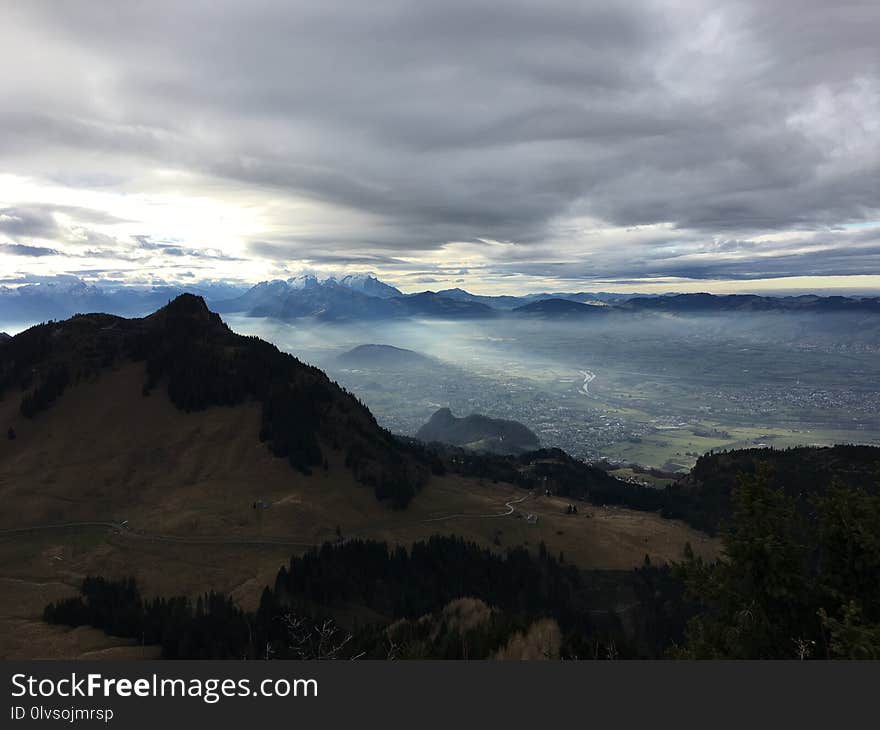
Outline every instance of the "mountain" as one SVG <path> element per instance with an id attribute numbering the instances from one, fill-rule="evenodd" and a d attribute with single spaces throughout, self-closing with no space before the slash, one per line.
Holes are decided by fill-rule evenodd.
<path id="1" fill-rule="evenodd" d="M 496 312 L 491 307 L 477 301 L 457 300 L 444 297 L 437 293 L 429 291 L 415 294 L 406 295 L 400 300 L 411 316 L 422 316 L 457 319 L 470 319 L 489 318 L 495 316 Z"/>
<path id="2" fill-rule="evenodd" d="M 218 302 L 214 307 L 217 312 L 223 313 L 227 312 L 252 311 L 258 309 L 270 310 L 274 308 L 278 309 L 282 300 L 288 295 L 292 288 L 292 281 L 278 280 L 272 280 L 259 283 L 237 297 Z"/>
<path id="3" fill-rule="evenodd" d="M 608 304 L 616 304 L 627 301 L 636 295 L 607 292 L 580 292 L 578 293 L 554 293 L 547 295 L 556 298 L 562 298 L 583 303 L 591 303 L 598 302 Z M 647 298 L 651 298 L 658 295 L 638 295 Z"/>
<path id="4" fill-rule="evenodd" d="M 604 315 L 611 311 L 609 307 L 596 305 L 586 304 L 565 299 L 547 298 L 518 307 L 512 310 L 513 315 L 521 316 L 543 318 L 567 319 L 572 318 L 592 317 Z"/>
<path id="5" fill-rule="evenodd" d="M 3 320 L 34 323 L 51 319 L 64 319 L 77 313 L 102 312 L 126 316 L 142 316 L 153 311 L 185 292 L 195 293 L 211 301 L 228 298 L 241 292 L 241 287 L 209 282 L 186 286 L 168 285 L 147 286 L 112 283 L 89 284 L 74 276 L 59 275 L 36 282 L 14 287 L 0 287 L 0 316 Z"/>
<path id="6" fill-rule="evenodd" d="M 405 294 L 368 272 L 321 279 L 312 274 L 261 282 L 247 289 L 240 285 L 208 281 L 189 284 L 127 285 L 116 282 L 88 283 L 74 276 L 60 275 L 17 286 L 0 286 L 0 321 L 18 325 L 65 318 L 77 313 L 102 312 L 129 317 L 145 316 L 185 292 L 202 296 L 215 311 L 289 320 L 311 318 L 323 321 L 348 321 L 424 317 L 450 319 L 483 319 L 506 313 L 551 319 L 566 319 L 599 312 L 689 314 L 743 312 L 810 313 L 820 315 L 838 313 L 880 313 L 880 298 L 821 297 L 813 295 L 777 297 L 750 295 L 673 294 L 636 296 L 604 292 L 538 293 L 519 296 L 477 295 L 460 288 Z"/>
<path id="7" fill-rule="evenodd" d="M 0 343 L 3 343 L 12 339 L 12 338 L 8 333 L 4 332 L 0 332 Z"/>
<path id="8" fill-rule="evenodd" d="M 218 303 L 216 309 L 221 312 L 245 312 L 251 316 L 270 317 L 287 320 L 302 318 L 312 318 L 324 321 L 381 319 L 410 317 L 467 318 L 489 317 L 495 313 L 493 309 L 477 302 L 460 301 L 429 292 L 405 296 L 397 289 L 368 275 L 346 275 L 339 279 L 332 277 L 322 281 L 311 275 L 303 276 L 292 279 L 261 282 L 239 297 Z"/>
<path id="9" fill-rule="evenodd" d="M 379 280 L 371 273 L 364 274 L 350 274 L 344 276 L 337 282 L 342 286 L 365 294 L 369 296 L 383 298 L 389 298 L 402 296 L 402 292 L 396 288 Z"/>
<path id="10" fill-rule="evenodd" d="M 89 285 L 75 277 L 58 277 L 16 287 L 0 287 L 0 310 L 4 319 L 28 321 L 34 322 L 49 319 L 70 317 L 74 312 L 106 310 L 111 307 L 131 309 L 131 301 L 122 304 L 120 296 L 114 297 L 95 285 Z M 136 292 L 129 293 L 141 300 L 145 292 Z"/>
<path id="11" fill-rule="evenodd" d="M 711 313 L 738 312 L 830 313 L 841 312 L 857 312 L 880 313 L 880 298 L 857 298 L 809 295 L 782 297 L 747 295 L 715 295 L 703 293 L 693 294 L 637 295 L 603 292 L 573 292 L 538 293 L 519 296 L 489 296 L 472 294 L 460 288 L 441 290 L 438 295 L 448 299 L 485 304 L 493 309 L 550 318 L 576 316 L 586 311 L 563 304 L 543 304 L 543 302 L 569 302 L 596 306 L 607 305 L 607 311 L 628 312 Z"/>
<path id="12" fill-rule="evenodd" d="M 752 475 L 763 469 L 768 476 L 770 486 L 804 503 L 821 495 L 835 482 L 847 487 L 861 488 L 875 494 L 880 493 L 880 447 L 847 445 L 829 447 L 800 447 L 783 450 L 760 448 L 708 454 L 700 457 L 691 471 L 676 483 L 666 488 L 664 514 L 684 520 L 700 529 L 715 531 L 722 522 L 729 521 L 732 516 L 731 495 L 739 482 L 740 474 Z"/>
<path id="13" fill-rule="evenodd" d="M 455 288 L 438 291 L 437 295 L 447 299 L 452 299 L 458 301 L 476 302 L 498 310 L 509 310 L 532 301 L 534 295 L 519 296 L 499 295 L 476 295 L 459 288 Z"/>
<path id="14" fill-rule="evenodd" d="M 251 316 L 275 317 L 284 320 L 290 320 L 307 317 L 325 321 L 380 319 L 404 316 L 405 312 L 396 299 L 375 297 L 341 285 L 334 281 L 329 281 L 318 284 L 311 284 L 298 288 L 291 288 L 280 297 L 254 307 L 248 310 Z"/>
<path id="15" fill-rule="evenodd" d="M 262 311 L 268 313 L 262 316 L 279 316 L 285 301 L 293 292 L 303 292 L 319 288 L 321 284 L 316 277 L 311 275 L 303 275 L 285 280 L 279 279 L 260 282 L 238 296 L 233 298 L 222 300 L 214 305 L 214 309 L 219 313 L 234 312 L 247 312 Z"/>
<path id="16" fill-rule="evenodd" d="M 338 357 L 337 362 L 346 367 L 376 369 L 405 369 L 413 367 L 432 367 L 436 365 L 436 361 L 414 351 L 383 344 L 364 344 L 351 349 Z"/>
<path id="17" fill-rule="evenodd" d="M 251 437 L 264 443 L 273 456 L 285 458 L 293 468 L 307 474 L 326 463 L 328 450 L 343 449 L 345 464 L 357 480 L 373 488 L 377 498 L 403 508 L 428 477 L 425 459 L 378 426 L 371 413 L 358 401 L 327 378 L 324 373 L 258 339 L 234 334 L 199 296 L 182 295 L 147 318 L 129 320 L 105 314 L 81 315 L 66 321 L 41 325 L 23 332 L 6 343 L 0 367 L 0 394 L 23 391 L 18 432 L 27 433 L 27 421 L 52 408 L 70 386 L 124 365 L 141 363 L 146 373 L 138 390 L 148 395 L 157 390 L 165 391 L 173 404 L 183 412 L 196 412 L 215 407 L 233 407 L 253 402 L 260 405 L 260 426 Z"/>
<path id="18" fill-rule="evenodd" d="M 583 303 L 592 303 L 599 302 L 609 304 L 615 304 L 631 299 L 633 295 L 615 293 L 599 292 L 595 293 L 585 292 L 570 293 L 563 292 L 551 293 L 547 292 L 530 294 L 518 296 L 502 295 L 476 295 L 459 288 L 437 291 L 440 296 L 461 301 L 469 301 L 478 302 L 502 311 L 507 311 L 544 299 L 557 299 L 568 300 Z"/>
<path id="19" fill-rule="evenodd" d="M 714 295 L 706 293 L 696 293 L 659 296 L 649 298 L 643 297 L 633 297 L 621 305 L 627 310 L 656 311 L 679 313 L 749 312 L 822 313 L 845 312 L 865 312 L 880 313 L 880 298 L 851 298 L 839 296 L 824 297 L 812 295 L 781 297 L 773 297 L 753 295 Z"/>
<path id="20" fill-rule="evenodd" d="M 455 319 L 483 319 L 511 313 L 518 317 L 568 319 L 611 313 L 665 313 L 678 314 L 748 312 L 816 313 L 880 313 L 880 298 L 821 297 L 809 295 L 794 297 L 767 297 L 752 295 L 672 294 L 664 295 L 634 295 L 604 292 L 575 292 L 537 293 L 520 296 L 477 295 L 460 288 L 404 294 L 400 290 L 381 281 L 372 274 L 349 274 L 320 280 L 312 274 L 289 279 L 261 282 L 240 296 L 213 303 L 218 312 L 241 312 L 256 316 L 284 319 L 311 318 L 326 321 L 349 320 L 371 320 L 416 317 Z"/>
<path id="21" fill-rule="evenodd" d="M 455 417 L 448 408 L 441 408 L 434 413 L 429 420 L 416 432 L 416 438 L 425 442 L 437 442 L 465 447 L 473 450 L 501 454 L 517 454 L 538 449 L 540 445 L 539 439 L 530 429 L 516 421 L 493 418 L 478 414 L 474 414 L 461 418 Z"/>
<path id="22" fill-rule="evenodd" d="M 662 509 L 664 496 L 661 490 L 626 483 L 612 476 L 604 469 L 572 457 L 559 448 L 544 448 L 520 454 L 492 454 L 433 442 L 429 447 L 435 451 L 448 471 L 467 477 L 489 479 L 494 483 L 511 483 L 538 495 L 550 490 L 553 496 L 569 500 L 583 500 L 599 506 L 614 505 L 631 507 L 645 512 L 656 512 Z"/>

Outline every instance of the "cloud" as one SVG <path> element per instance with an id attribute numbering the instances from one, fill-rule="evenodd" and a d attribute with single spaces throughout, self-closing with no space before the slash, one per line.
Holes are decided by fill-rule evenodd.
<path id="1" fill-rule="evenodd" d="M 365 4 L 315 1 L 192 4 L 119 2 L 110 14 L 98 5 L 30 1 L 5 7 L 0 46 L 11 72 L 0 79 L 0 151 L 9 174 L 136 195 L 221 196 L 228 204 L 259 207 L 263 228 L 245 237 L 241 252 L 217 254 L 217 260 L 251 259 L 321 265 L 460 269 L 468 274 L 592 277 L 755 277 L 879 272 L 876 248 L 832 231 L 847 224 L 880 221 L 880 44 L 880 4 L 861 2 L 586 2 L 578 0 L 497 3 L 455 0 L 438 4 L 385 0 Z M 63 237 L 56 214 L 31 206 L 0 218 L 0 233 L 46 241 Z M 114 223 L 117 212 L 74 210 L 60 211 L 86 232 Z M 165 257 L 195 256 L 195 242 L 184 240 L 151 249 Z M 10 62 L 34 48 L 42 50 L 29 64 Z M 776 234 L 793 236 L 799 243 L 774 241 Z"/>
<path id="2" fill-rule="evenodd" d="M 0 232 L 14 238 L 22 237 L 51 239 L 59 235 L 60 230 L 50 211 L 41 206 L 16 207 L 0 208 Z"/>
<path id="3" fill-rule="evenodd" d="M 13 256 L 36 257 L 52 256 L 60 254 L 58 251 L 47 247 L 32 246 L 21 244 L 10 244 L 0 243 L 0 253 Z"/>
<path id="4" fill-rule="evenodd" d="M 364 254 L 353 252 L 342 251 L 338 253 L 332 253 L 324 251 L 321 246 L 315 246 L 311 240 L 298 240 L 300 241 L 280 242 L 255 241 L 248 243 L 248 250 L 254 254 L 270 259 L 286 260 L 293 259 L 314 264 L 369 265 L 383 265 L 387 267 L 392 267 L 398 265 L 405 265 L 405 262 L 392 256 L 379 254 Z"/>
<path id="5" fill-rule="evenodd" d="M 180 242 L 155 240 L 147 235 L 133 235 L 136 249 L 160 256 L 184 257 L 232 262 L 242 260 L 215 249 L 198 249 L 185 246 Z"/>

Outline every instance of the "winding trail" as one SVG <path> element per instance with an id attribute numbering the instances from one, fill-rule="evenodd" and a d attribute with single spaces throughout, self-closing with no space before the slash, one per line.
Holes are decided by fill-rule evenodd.
<path id="1" fill-rule="evenodd" d="M 471 514 L 461 513 L 432 518 L 422 520 L 421 522 L 426 523 L 441 521 L 452 519 L 469 518 L 497 518 L 511 516 L 515 511 L 514 505 L 521 503 L 533 496 L 531 492 L 517 499 L 505 502 L 506 511 L 492 514 Z"/>
<path id="2" fill-rule="evenodd" d="M 223 536 L 199 536 L 167 535 L 143 532 L 133 530 L 121 522 L 103 521 L 85 521 L 54 524 L 46 524 L 0 530 L 0 537 L 13 536 L 36 531 L 45 531 L 84 528 L 105 528 L 113 531 L 120 536 L 135 540 L 194 545 L 278 546 L 312 548 L 317 542 L 305 542 L 280 538 L 231 538 Z M 505 502 L 505 511 L 489 514 L 475 514 L 459 513 L 420 520 L 423 524 L 454 519 L 490 519 L 506 517 L 514 514 L 517 505 L 534 496 L 530 492 L 524 496 Z"/>

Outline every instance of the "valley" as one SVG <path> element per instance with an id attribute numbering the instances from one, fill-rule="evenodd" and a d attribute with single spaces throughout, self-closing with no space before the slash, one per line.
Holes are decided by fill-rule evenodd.
<path id="1" fill-rule="evenodd" d="M 880 444 L 880 340 L 873 338 L 856 347 L 849 340 L 855 323 L 847 317 L 839 321 L 837 338 L 828 334 L 834 324 L 811 321 L 792 315 L 751 315 L 751 322 L 723 315 L 698 318 L 663 317 L 632 321 L 559 323 L 510 320 L 372 322 L 369 326 L 340 323 L 329 324 L 298 320 L 295 324 L 230 314 L 224 316 L 237 330 L 262 336 L 318 365 L 364 400 L 383 425 L 398 433 L 413 435 L 437 408 L 448 407 L 458 414 L 478 413 L 519 421 L 534 431 L 544 445 L 557 446 L 578 457 L 639 464 L 676 472 L 687 470 L 701 453 L 714 449 L 844 443 Z M 409 349 L 435 359 L 432 367 L 407 364 L 351 367 L 337 360 L 337 355 L 366 340 Z"/>
<path id="2" fill-rule="evenodd" d="M 122 364 L 69 388 L 52 408 L 30 420 L 18 413 L 20 398 L 13 391 L 0 401 L 0 421 L 14 427 L 17 438 L 0 442 L 0 500 L 16 507 L 0 513 L 0 581 L 15 587 L 0 604 L 0 657 L 105 656 L 109 658 L 150 655 L 151 648 L 131 647 L 90 630 L 63 631 L 38 620 L 47 601 L 74 594 L 80 580 L 91 573 L 117 578 L 133 574 L 148 595 L 198 595 L 212 589 L 227 592 L 245 607 L 254 608 L 262 590 L 290 555 L 326 541 L 368 538 L 406 545 L 437 533 L 452 533 L 499 551 L 520 545 L 535 550 L 540 543 L 582 568 L 625 569 L 640 565 L 646 553 L 659 563 L 680 558 L 686 542 L 707 556 L 715 554 L 716 541 L 681 523 L 625 508 L 590 508 L 575 516 L 565 514 L 565 499 L 530 495 L 513 486 L 452 475 L 432 477 L 404 511 L 389 510 L 343 466 L 343 453 L 326 448 L 327 466 L 306 477 L 272 454 L 258 441 L 259 411 L 255 403 L 184 413 L 160 392 L 145 397 L 141 392 L 146 375 L 141 363 Z M 254 509 L 257 500 L 268 506 Z"/>

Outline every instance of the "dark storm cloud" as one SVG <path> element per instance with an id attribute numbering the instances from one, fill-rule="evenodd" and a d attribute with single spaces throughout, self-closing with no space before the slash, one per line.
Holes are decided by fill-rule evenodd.
<path id="1" fill-rule="evenodd" d="M 316 2 L 116 2 L 112 13 L 98 3 L 6 3 L 7 53 L 40 46 L 45 56 L 2 85 L 7 103 L 0 112 L 0 151 L 9 170 L 57 179 L 60 175 L 136 179 L 140 170 L 172 166 L 222 183 L 302 197 L 341 209 L 337 220 L 352 222 L 331 232 L 249 244 L 252 254 L 271 259 L 395 264 L 404 253 L 435 249 L 449 242 L 504 241 L 515 245 L 480 251 L 499 274 L 553 272 L 554 276 L 642 275 L 741 276 L 878 272 L 875 248 L 850 248 L 853 239 L 839 236 L 819 250 L 803 253 L 756 237 L 778 231 L 818 232 L 845 223 L 880 219 L 876 190 L 880 190 L 880 4 L 873 2 L 590 3 L 579 0 L 540 2 Z M 585 218 L 612 226 L 668 225 L 656 240 L 631 242 L 622 232 L 615 250 L 596 249 L 574 222 Z M 34 219 L 16 224 L 34 230 L 50 222 Z"/>

